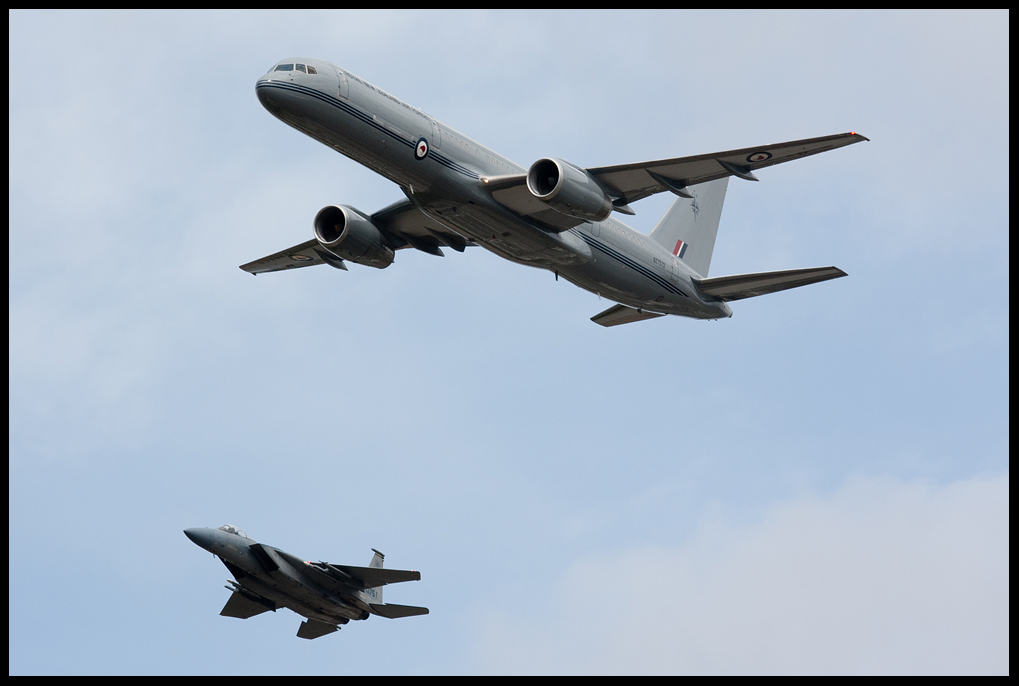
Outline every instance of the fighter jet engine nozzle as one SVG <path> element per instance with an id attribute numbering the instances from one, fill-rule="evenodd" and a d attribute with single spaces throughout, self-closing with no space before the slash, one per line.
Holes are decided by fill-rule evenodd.
<path id="1" fill-rule="evenodd" d="M 319 211 L 314 220 L 314 233 L 321 246 L 336 256 L 356 263 L 381 269 L 389 266 L 394 261 L 394 251 L 380 230 L 366 217 L 352 207 L 341 206 L 328 206 Z"/>
<path id="2" fill-rule="evenodd" d="M 583 170 L 562 160 L 551 158 L 537 160 L 530 168 L 527 175 L 527 186 L 532 195 L 553 209 L 566 215 L 591 221 L 602 221 L 607 218 L 613 209 L 612 200 L 595 180 Z"/>

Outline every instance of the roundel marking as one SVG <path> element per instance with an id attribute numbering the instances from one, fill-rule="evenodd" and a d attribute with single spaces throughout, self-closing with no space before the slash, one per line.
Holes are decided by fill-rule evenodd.
<path id="1" fill-rule="evenodd" d="M 422 137 L 417 141 L 414 154 L 416 159 L 421 160 L 427 156 L 428 152 L 428 143 L 426 138 Z"/>
<path id="2" fill-rule="evenodd" d="M 769 152 L 755 152 L 746 158 L 747 162 L 755 163 L 764 161 L 770 159 L 773 155 Z"/>
<path id="3" fill-rule="evenodd" d="M 289 256 L 291 260 L 300 261 L 309 261 L 314 258 L 304 255 L 294 254 Z"/>

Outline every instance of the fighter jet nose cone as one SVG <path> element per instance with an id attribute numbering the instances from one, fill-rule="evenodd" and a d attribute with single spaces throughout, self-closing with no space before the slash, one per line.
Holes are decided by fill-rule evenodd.
<path id="1" fill-rule="evenodd" d="M 199 545 L 203 545 L 204 539 L 205 538 L 202 534 L 203 529 L 199 528 L 190 528 L 184 530 L 185 535 L 193 542 Z"/>

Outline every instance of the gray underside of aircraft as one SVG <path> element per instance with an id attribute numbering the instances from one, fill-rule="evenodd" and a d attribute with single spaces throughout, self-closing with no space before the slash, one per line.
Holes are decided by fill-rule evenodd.
<path id="1" fill-rule="evenodd" d="M 395 182 L 406 197 L 372 214 L 344 204 L 323 208 L 313 220 L 314 238 L 240 267 L 253 274 L 326 264 L 345 271 L 349 262 L 379 268 L 391 266 L 399 249 L 412 249 L 442 257 L 446 248 L 459 252 L 476 245 L 520 264 L 546 269 L 584 289 L 619 303 L 592 318 L 598 325 L 613 326 L 671 314 L 702 319 L 731 317 L 729 302 L 846 276 L 844 271 L 832 266 L 716 277 L 708 274 L 729 178 L 757 181 L 755 172 L 774 165 L 867 140 L 859 134 L 849 133 L 678 158 L 582 169 L 560 159 L 544 158 L 525 169 L 380 89 L 326 61 L 307 58 L 284 59 L 256 82 L 256 93 L 267 110 L 286 123 Z M 677 198 L 650 235 L 641 234 L 619 221 L 615 215 L 635 213 L 629 204 L 665 191 Z"/>
<path id="2" fill-rule="evenodd" d="M 376 550 L 368 568 L 319 562 L 307 562 L 277 548 L 255 542 L 242 531 L 227 524 L 217 529 L 199 528 L 188 529 L 184 532 L 190 540 L 218 557 L 235 578 L 225 587 L 232 592 L 220 614 L 224 616 L 245 619 L 282 608 L 287 608 L 306 618 L 297 632 L 298 637 L 309 639 L 332 633 L 351 620 L 363 620 L 375 615 L 392 619 L 428 614 L 428 608 L 383 603 L 383 587 L 389 584 L 421 580 L 418 571 L 383 569 L 384 556 Z"/>

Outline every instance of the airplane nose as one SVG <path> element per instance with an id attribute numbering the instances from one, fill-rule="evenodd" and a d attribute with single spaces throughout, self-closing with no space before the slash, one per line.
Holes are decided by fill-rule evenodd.
<path id="1" fill-rule="evenodd" d="M 212 541 L 212 537 L 208 529 L 202 528 L 190 528 L 184 530 L 185 535 L 195 544 L 206 549 L 210 548 Z"/>
<path id="2" fill-rule="evenodd" d="M 275 115 L 283 111 L 285 103 L 286 93 L 279 88 L 271 87 L 272 81 L 268 75 L 256 81 L 256 94 L 263 107 Z"/>

